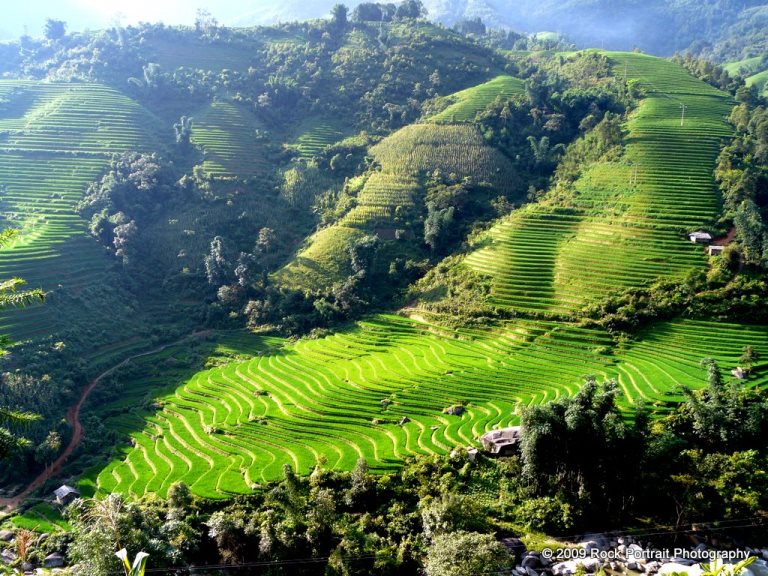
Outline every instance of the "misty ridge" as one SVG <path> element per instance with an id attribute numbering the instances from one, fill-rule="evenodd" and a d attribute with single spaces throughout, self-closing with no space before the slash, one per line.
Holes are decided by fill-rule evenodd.
<path id="1" fill-rule="evenodd" d="M 718 61 L 737 60 L 761 55 L 765 50 L 768 19 L 768 3 L 755 0 L 654 0 L 647 2 L 632 0 L 521 0 L 513 2 L 498 0 L 423 0 L 428 19 L 450 27 L 460 26 L 463 22 L 480 20 L 488 28 L 512 30 L 520 33 L 533 34 L 545 32 L 564 35 L 578 47 L 594 47 L 618 50 L 638 49 L 654 55 L 669 56 L 676 52 L 689 51 Z M 46 17 L 65 19 L 70 31 L 97 30 L 119 23 L 161 22 L 167 25 L 191 25 L 199 5 L 179 0 L 158 7 L 146 2 L 115 2 L 96 11 L 88 0 L 70 0 L 55 2 L 45 0 L 21 7 L 5 7 L 0 39 L 12 40 L 24 34 L 39 36 Z M 222 25 L 245 27 L 328 17 L 335 2 L 331 0 L 275 0 L 243 1 L 225 0 L 207 8 Z M 354 1 L 346 4 L 351 11 L 361 3 Z"/>

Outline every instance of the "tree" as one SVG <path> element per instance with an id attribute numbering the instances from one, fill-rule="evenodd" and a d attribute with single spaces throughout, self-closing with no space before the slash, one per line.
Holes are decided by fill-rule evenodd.
<path id="1" fill-rule="evenodd" d="M 53 459 L 58 453 L 61 447 L 61 435 L 56 431 L 50 431 L 44 441 L 40 444 L 36 450 L 36 459 L 47 467 Z"/>
<path id="2" fill-rule="evenodd" d="M 442 246 L 442 242 L 449 233 L 452 222 L 453 223 L 455 208 L 452 206 L 444 208 L 438 209 L 434 202 L 428 202 L 427 206 L 428 210 L 427 216 L 424 222 L 424 241 L 433 251 L 437 251 Z"/>
<path id="3" fill-rule="evenodd" d="M 30 445 L 28 440 L 17 435 L 16 431 L 27 426 L 31 423 L 41 418 L 37 415 L 13 410 L 9 408 L 0 406 L 0 460 L 6 459 Z M 26 282 L 18 277 L 12 279 L 0 282 L 0 309 L 10 307 L 22 307 L 37 301 L 44 301 L 45 294 L 41 289 L 27 290 L 18 290 Z M 17 234 L 17 230 L 9 229 L 0 232 L 0 247 L 8 244 Z M 0 345 L 9 343 L 7 339 L 0 337 Z"/>
<path id="4" fill-rule="evenodd" d="M 427 11 L 421 0 L 403 0 L 398 6 L 395 13 L 395 18 L 400 19 L 416 19 L 427 15 Z"/>
<path id="5" fill-rule="evenodd" d="M 190 147 L 192 128 L 192 123 L 193 119 L 190 117 L 182 116 L 179 121 L 179 122 L 173 125 L 176 138 L 176 142 L 182 153 L 187 153 Z"/>
<path id="6" fill-rule="evenodd" d="M 232 265 L 229 257 L 230 253 L 228 246 L 224 238 L 220 236 L 215 236 L 211 243 L 209 253 L 204 259 L 204 264 L 208 283 L 215 286 L 221 286 L 228 283 L 230 279 L 232 270 Z"/>
<path id="7" fill-rule="evenodd" d="M 742 354 L 739 359 L 739 365 L 744 368 L 748 372 L 750 372 L 755 363 L 759 362 L 759 353 L 755 350 L 753 346 L 747 345 L 742 348 Z"/>
<path id="8" fill-rule="evenodd" d="M 506 569 L 511 565 L 512 559 L 501 544 L 491 535 L 460 531 L 440 535 L 434 538 L 428 550 L 424 565 L 427 576 L 466 576 L 476 574 L 494 574 Z"/>
<path id="9" fill-rule="evenodd" d="M 690 435 L 693 441 L 706 447 L 723 451 L 755 448 L 763 446 L 768 435 L 768 400 L 762 397 L 759 391 L 745 387 L 739 380 L 725 382 L 716 361 L 710 358 L 701 361 L 702 368 L 706 369 L 708 384 L 706 388 L 699 390 L 682 389 L 686 399 L 674 416 L 674 423 L 683 434 Z"/>
<path id="10" fill-rule="evenodd" d="M 348 21 L 348 8 L 343 4 L 335 4 L 331 11 L 332 20 L 331 21 L 332 26 L 337 30 L 342 31 L 346 28 Z"/>
<path id="11" fill-rule="evenodd" d="M 52 40 L 57 40 L 63 38 L 66 33 L 66 24 L 64 21 L 50 18 L 47 18 L 44 27 L 44 34 L 47 39 Z"/>
<path id="12" fill-rule="evenodd" d="M 218 26 L 218 21 L 207 9 L 199 8 L 196 12 L 196 16 L 194 25 L 197 33 L 210 36 L 214 34 Z"/>
<path id="13" fill-rule="evenodd" d="M 629 427 L 617 405 L 619 389 L 615 379 L 598 384 L 594 377 L 589 377 L 577 394 L 547 404 L 522 407 L 521 422 L 522 429 L 520 447 L 524 475 L 537 495 L 544 496 L 562 494 L 575 501 L 587 502 L 595 509 L 607 514 L 617 507 L 616 513 L 623 512 L 639 471 L 645 449 L 647 415 L 640 405 L 636 409 L 634 426 Z"/>
<path id="14" fill-rule="evenodd" d="M 269 253 L 272 249 L 276 240 L 277 236 L 274 230 L 268 227 L 264 227 L 259 230 L 256 246 L 258 251 L 262 253 Z"/>

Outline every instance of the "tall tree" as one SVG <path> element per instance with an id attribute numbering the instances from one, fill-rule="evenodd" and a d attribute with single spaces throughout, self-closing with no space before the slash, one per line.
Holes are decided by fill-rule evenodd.
<path id="1" fill-rule="evenodd" d="M 64 37 L 66 33 L 66 24 L 64 21 L 50 18 L 47 18 L 44 27 L 44 34 L 47 39 L 52 40 L 56 40 Z"/>

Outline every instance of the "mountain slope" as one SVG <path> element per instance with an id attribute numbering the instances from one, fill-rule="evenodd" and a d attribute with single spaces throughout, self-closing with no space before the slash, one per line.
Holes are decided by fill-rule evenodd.
<path id="1" fill-rule="evenodd" d="M 560 202 L 556 200 L 544 206 L 534 204 L 521 209 L 490 231 L 466 261 L 474 270 L 493 277 L 492 302 L 521 310 L 571 313 L 620 289 L 649 283 L 659 277 L 681 276 L 706 264 L 703 250 L 689 242 L 683 234 L 705 226 L 717 217 L 719 196 L 712 175 L 722 139 L 730 136 L 732 128 L 724 121 L 734 103 L 729 96 L 689 76 L 683 69 L 670 62 L 642 55 L 611 53 L 617 75 L 623 74 L 647 93 L 629 123 L 625 151 L 620 161 L 586 167 L 575 185 L 577 194 L 572 201 Z M 682 106 L 685 105 L 685 122 L 681 127 Z"/>

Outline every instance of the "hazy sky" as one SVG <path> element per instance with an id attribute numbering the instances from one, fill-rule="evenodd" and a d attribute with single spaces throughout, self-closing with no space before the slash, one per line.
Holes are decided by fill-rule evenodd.
<path id="1" fill-rule="evenodd" d="M 40 36 L 45 19 L 49 17 L 67 21 L 69 31 L 78 31 L 85 28 L 96 29 L 111 25 L 118 16 L 123 24 L 161 21 L 168 24 L 192 24 L 198 8 L 207 8 L 221 23 L 228 23 L 247 15 L 263 16 L 267 20 L 291 13 L 291 9 L 313 17 L 323 16 L 335 0 L 28 0 L 18 2 L 14 0 L 1 0 L 4 5 L 0 10 L 0 37 L 7 39 L 19 37 L 24 31 L 33 36 Z"/>

